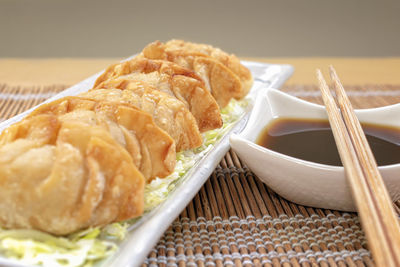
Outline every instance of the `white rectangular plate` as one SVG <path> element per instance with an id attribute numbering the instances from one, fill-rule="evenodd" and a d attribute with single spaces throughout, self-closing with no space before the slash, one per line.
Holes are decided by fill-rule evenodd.
<path id="1" fill-rule="evenodd" d="M 166 200 L 157 207 L 137 221 L 125 238 L 119 245 L 119 249 L 110 257 L 96 264 L 96 266 L 127 267 L 139 266 L 144 260 L 148 254 L 168 227 L 192 199 L 211 174 L 217 165 L 229 149 L 229 134 L 234 132 L 237 133 L 243 129 L 247 121 L 247 117 L 251 110 L 251 105 L 247 113 L 240 119 L 228 133 L 224 135 L 206 155 L 190 169 L 176 189 L 172 191 Z M 270 64 L 246 61 L 241 62 L 252 71 L 254 79 L 254 84 L 248 96 L 253 101 L 258 90 L 264 90 L 272 88 L 278 88 L 290 77 L 293 72 L 293 67 L 289 65 Z M 56 95 L 44 102 L 46 103 L 65 96 L 72 96 L 88 90 L 92 87 L 96 79 L 102 71 L 73 86 Z M 34 107 L 10 119 L 0 123 L 0 132 L 12 124 L 20 120 L 37 107 Z M 0 256 L 0 266 L 23 267 L 28 266 Z"/>

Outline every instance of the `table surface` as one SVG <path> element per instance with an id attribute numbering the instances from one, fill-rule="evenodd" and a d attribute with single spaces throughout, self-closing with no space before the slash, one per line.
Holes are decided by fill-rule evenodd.
<path id="1" fill-rule="evenodd" d="M 317 57 L 313 58 L 244 58 L 242 59 L 281 64 L 292 64 L 295 68 L 294 74 L 287 82 L 287 84 L 316 84 L 315 69 L 320 67 L 323 71 L 327 70 L 329 65 L 333 65 L 336 69 L 344 84 L 400 84 L 400 57 L 380 58 L 322 58 Z M 22 85 L 75 84 L 110 65 L 121 60 L 117 58 L 55 58 L 35 59 L 13 58 L 2 58 L 0 61 L 0 82 L 4 83 Z"/>

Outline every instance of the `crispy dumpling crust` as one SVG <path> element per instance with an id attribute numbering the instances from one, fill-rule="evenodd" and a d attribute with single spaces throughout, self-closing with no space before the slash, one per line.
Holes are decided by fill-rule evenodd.
<path id="1" fill-rule="evenodd" d="M 94 88 L 109 88 L 126 89 L 130 87 L 137 87 L 137 81 L 143 81 L 158 90 L 171 95 L 182 101 L 191 112 L 196 119 L 200 132 L 203 132 L 222 127 L 222 120 L 219 108 L 217 102 L 206 88 L 202 79 L 192 71 L 171 62 L 160 60 L 151 60 L 144 58 L 135 58 L 129 61 L 114 65 L 107 69 L 96 81 Z"/>
<path id="2" fill-rule="evenodd" d="M 2 198 L 0 205 L 0 224 L 6 228 L 32 228 L 58 235 L 67 234 L 91 226 L 100 226 L 113 222 L 139 216 L 143 211 L 144 178 L 132 162 L 129 155 L 111 136 L 103 127 L 86 125 L 79 122 L 62 122 L 54 115 L 43 114 L 26 119 L 10 127 L 0 135 L 0 194 Z"/>
<path id="3" fill-rule="evenodd" d="M 191 43 L 180 40 L 172 40 L 164 44 L 158 41 L 152 43 L 146 46 L 143 50 L 141 56 L 151 59 L 160 59 L 174 62 L 181 66 L 195 71 L 204 81 L 207 87 L 211 92 L 220 106 L 225 107 L 229 102 L 231 98 L 241 99 L 247 94 L 251 87 L 253 82 L 252 76 L 249 70 L 241 64 L 238 58 L 234 55 L 230 55 L 217 48 L 208 45 Z"/>
<path id="4" fill-rule="evenodd" d="M 66 97 L 46 104 L 41 106 L 30 114 L 29 117 L 35 116 L 39 114 L 54 114 L 60 116 L 60 120 L 65 121 L 79 121 L 84 122 L 89 125 L 100 125 L 110 132 L 111 136 L 131 154 L 133 161 L 148 181 L 156 177 L 165 177 L 173 172 L 176 163 L 175 144 L 172 138 L 155 124 L 150 114 L 125 104 L 101 101 L 97 102 L 91 99 L 87 99 L 80 97 Z"/>
<path id="5" fill-rule="evenodd" d="M 110 89 L 102 89 L 92 90 L 80 96 L 97 101 L 107 101 L 115 103 L 123 103 L 140 109 L 151 114 L 157 126 L 166 131 L 175 141 L 177 151 L 185 150 L 199 147 L 202 143 L 202 137 L 199 131 L 196 120 L 183 103 L 170 95 L 157 90 L 143 82 L 139 81 L 135 83 L 131 82 L 128 90 Z"/>
<path id="6" fill-rule="evenodd" d="M 162 73 L 173 75 L 182 75 L 196 79 L 198 79 L 201 83 L 202 79 L 198 76 L 190 69 L 168 63 L 170 61 L 160 60 L 150 60 L 139 56 L 129 60 L 111 65 L 97 78 L 94 84 L 93 88 L 101 88 L 100 84 L 105 81 L 114 78 L 134 72 L 148 73 L 156 71 L 160 71 Z"/>
<path id="7" fill-rule="evenodd" d="M 248 93 L 251 88 L 253 83 L 253 79 L 251 73 L 248 68 L 247 68 L 241 64 L 239 59 L 233 54 L 229 54 L 220 49 L 207 44 L 202 44 L 189 42 L 181 40 L 174 39 L 164 43 L 168 50 L 183 50 L 188 52 L 186 53 L 193 53 L 197 52 L 211 57 L 217 60 L 232 71 L 238 76 L 242 83 L 243 91 L 235 98 L 239 99 L 243 98 Z"/>

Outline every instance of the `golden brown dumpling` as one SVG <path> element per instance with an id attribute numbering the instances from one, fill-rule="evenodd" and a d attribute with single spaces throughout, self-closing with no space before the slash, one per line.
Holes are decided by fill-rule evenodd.
<path id="1" fill-rule="evenodd" d="M 119 145 L 103 127 L 70 121 L 62 122 L 54 115 L 45 114 L 28 118 L 6 129 L 0 136 L 0 223 L 3 228 L 32 228 L 58 235 L 64 235 L 91 226 L 100 226 L 113 222 L 131 218 L 141 215 L 143 210 L 144 178 L 132 162 L 131 158 L 124 148 Z"/>
<path id="2" fill-rule="evenodd" d="M 129 61 L 114 65 L 107 69 L 96 81 L 94 88 L 110 88 L 125 89 L 130 87 L 136 87 L 136 81 L 143 81 L 160 91 L 167 93 L 175 97 L 184 103 L 196 119 L 200 132 L 204 132 L 213 129 L 218 128 L 222 126 L 222 120 L 217 103 L 210 93 L 205 87 L 201 78 L 192 71 L 188 69 L 181 67 L 174 63 L 162 60 L 151 60 L 143 58 L 135 58 Z"/>
<path id="3" fill-rule="evenodd" d="M 192 114 L 185 106 L 182 102 L 171 96 L 155 89 L 139 81 L 137 82 L 131 82 L 127 90 L 111 89 L 102 89 L 92 90 L 86 93 L 81 94 L 81 96 L 89 99 L 93 99 L 96 101 L 107 101 L 117 103 L 122 103 L 134 106 L 152 115 L 156 125 L 167 132 L 174 140 L 176 144 L 176 150 L 178 151 L 190 149 L 198 147 L 202 144 L 202 138 L 195 119 Z"/>
<path id="4" fill-rule="evenodd" d="M 251 88 L 253 83 L 253 79 L 250 70 L 240 63 L 240 60 L 233 54 L 229 54 L 220 49 L 207 44 L 203 44 L 188 42 L 181 40 L 174 39 L 165 43 L 166 49 L 169 50 L 183 50 L 189 53 L 200 53 L 211 57 L 217 60 L 221 63 L 227 67 L 237 75 L 241 81 L 242 85 L 242 91 L 236 98 L 240 99 L 248 93 Z"/>
<path id="5" fill-rule="evenodd" d="M 108 102 L 98 102 L 88 99 L 77 97 L 66 97 L 41 106 L 33 112 L 30 116 L 34 116 L 38 114 L 53 114 L 58 115 L 60 120 L 64 122 L 69 121 L 79 121 L 88 125 L 98 125 L 104 127 L 118 143 L 124 147 L 130 154 L 134 163 L 145 177 L 148 180 L 158 177 L 162 178 L 172 173 L 176 164 L 175 144 L 172 138 L 155 124 L 151 116 L 147 113 L 127 105 Z"/>
<path id="6" fill-rule="evenodd" d="M 234 55 L 229 55 L 221 50 L 208 45 L 185 42 L 181 40 L 172 40 L 164 44 L 158 41 L 151 43 L 144 48 L 140 56 L 151 59 L 158 59 L 167 60 L 189 69 L 194 70 L 204 81 L 207 87 L 211 92 L 221 107 L 227 106 L 231 98 L 241 99 L 247 94 L 252 85 L 253 81 L 250 71 L 240 63 L 239 59 Z"/>

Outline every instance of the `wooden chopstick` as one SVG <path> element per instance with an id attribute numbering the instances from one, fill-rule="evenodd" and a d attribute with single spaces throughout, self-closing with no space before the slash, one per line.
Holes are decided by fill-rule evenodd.
<path id="1" fill-rule="evenodd" d="M 326 107 L 330 123 L 341 159 L 347 175 L 347 179 L 351 187 L 353 198 L 357 206 L 362 225 L 367 237 L 369 247 L 377 266 L 393 267 L 400 266 L 400 230 L 399 221 L 392 206 L 392 202 L 379 171 L 374 157 L 361 126 L 355 114 L 350 102 L 340 81 L 332 65 L 329 72 L 333 81 L 338 104 L 338 107 L 320 70 L 317 70 L 317 75 L 323 100 Z"/>

